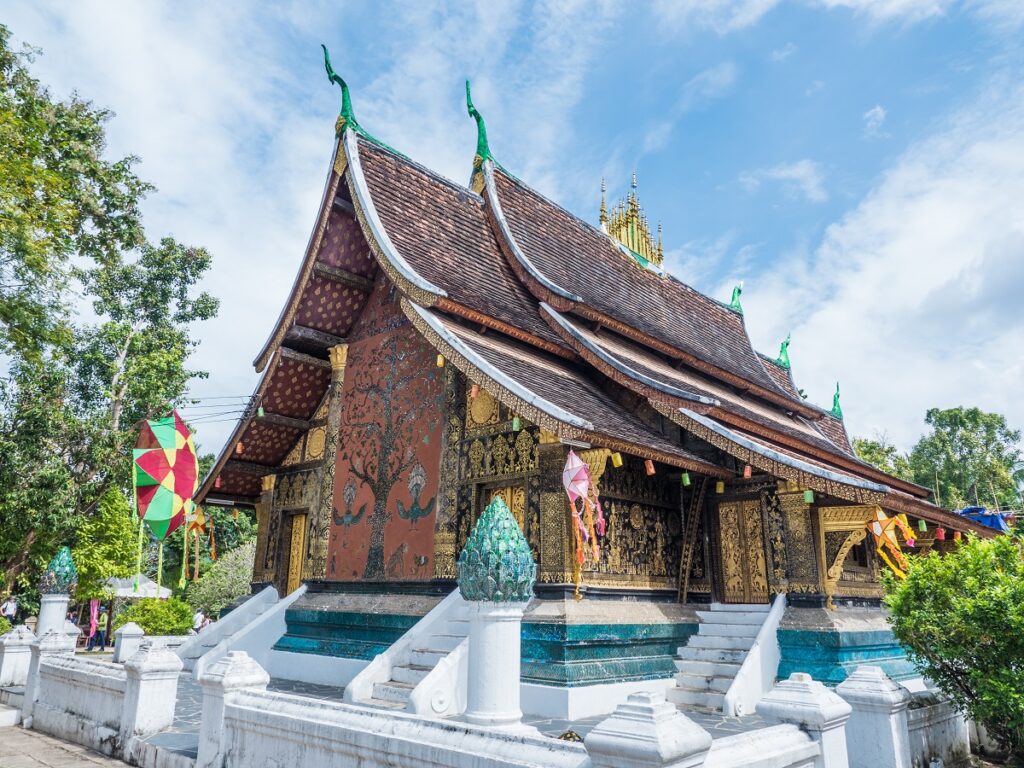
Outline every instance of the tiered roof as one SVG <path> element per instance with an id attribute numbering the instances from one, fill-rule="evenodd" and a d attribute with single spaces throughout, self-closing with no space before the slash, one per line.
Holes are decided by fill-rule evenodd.
<path id="1" fill-rule="evenodd" d="M 289 300 L 255 365 L 265 372 L 255 396 L 263 404 L 262 417 L 253 408 L 240 422 L 198 496 L 251 501 L 259 494 L 259 475 L 273 473 L 320 409 L 330 380 L 327 349 L 346 338 L 375 280 L 390 279 L 402 293 L 402 309 L 426 340 L 472 380 L 525 417 L 565 440 L 584 440 L 718 478 L 735 477 L 735 471 L 710 461 L 715 449 L 763 471 L 844 500 L 875 503 L 960 529 L 976 526 L 929 503 L 929 490 L 886 474 L 854 456 L 841 418 L 804 401 L 788 367 L 753 350 L 742 314 L 637 259 L 632 249 L 526 186 L 493 162 L 479 113 L 470 108 L 481 129 L 470 188 L 449 181 L 375 141 L 356 125 L 346 90 L 347 112 L 339 122 L 340 133 L 317 222 Z M 699 455 L 681 445 L 679 429 L 699 438 L 709 447 Z"/>

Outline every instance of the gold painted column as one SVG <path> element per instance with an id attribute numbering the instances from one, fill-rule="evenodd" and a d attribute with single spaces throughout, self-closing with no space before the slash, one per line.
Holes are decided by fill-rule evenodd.
<path id="1" fill-rule="evenodd" d="M 327 554 L 332 518 L 335 469 L 338 437 L 343 404 L 344 378 L 349 344 L 343 343 L 330 348 L 329 353 L 332 372 L 328 398 L 327 420 L 319 499 L 317 507 L 313 512 L 313 519 L 308 529 L 313 539 L 309 544 L 310 557 L 303 569 L 303 580 L 326 578 Z"/>
<path id="2" fill-rule="evenodd" d="M 252 578 L 253 582 L 264 582 L 273 581 L 273 570 L 268 575 L 266 566 L 268 547 L 276 548 L 276 542 L 270 542 L 270 525 L 272 516 L 273 494 L 276 476 L 271 474 L 263 477 L 262 482 L 261 496 L 256 505 L 257 529 L 257 545 L 253 568 Z"/>

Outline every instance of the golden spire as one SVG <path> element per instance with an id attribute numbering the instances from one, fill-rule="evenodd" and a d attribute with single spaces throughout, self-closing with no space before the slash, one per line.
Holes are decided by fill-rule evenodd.
<path id="1" fill-rule="evenodd" d="M 658 239 L 656 244 L 653 238 L 644 212 L 639 203 L 637 193 L 637 176 L 635 170 L 632 175 L 630 192 L 612 208 L 611 217 L 608 216 L 604 197 L 605 187 L 602 179 L 602 190 L 600 220 L 609 234 L 631 251 L 641 264 L 651 263 L 660 267 L 663 261 L 662 228 L 658 224 Z"/>

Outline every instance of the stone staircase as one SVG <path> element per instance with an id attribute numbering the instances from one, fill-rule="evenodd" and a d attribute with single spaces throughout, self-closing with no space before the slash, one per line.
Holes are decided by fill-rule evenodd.
<path id="1" fill-rule="evenodd" d="M 279 603 L 276 592 L 272 587 L 268 587 L 249 598 L 225 617 L 211 624 L 197 635 L 190 636 L 184 643 L 173 650 L 182 660 L 184 670 L 194 672 L 199 661 L 205 657 L 211 659 L 211 653 L 224 642 L 222 650 L 226 650 L 230 645 L 233 638 L 244 631 L 268 611 L 277 607 Z"/>
<path id="2" fill-rule="evenodd" d="M 681 708 L 717 711 L 721 711 L 728 691 L 769 612 L 770 605 L 746 605 L 713 603 L 709 609 L 696 612 L 701 622 L 697 633 L 690 638 L 686 646 L 678 649 L 676 685 L 668 691 L 667 698 Z"/>
<path id="3" fill-rule="evenodd" d="M 465 641 L 469 632 L 469 620 L 460 615 L 455 615 L 444 620 L 430 633 L 413 641 L 406 650 L 401 651 L 392 663 L 390 679 L 385 682 L 374 682 L 372 689 L 372 697 L 361 702 L 367 705 L 390 709 L 401 710 L 408 708 L 411 695 L 416 688 L 437 665 Z"/>

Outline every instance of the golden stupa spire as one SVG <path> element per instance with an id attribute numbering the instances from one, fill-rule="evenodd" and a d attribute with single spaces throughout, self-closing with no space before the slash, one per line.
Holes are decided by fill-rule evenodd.
<path id="1" fill-rule="evenodd" d="M 609 218 L 605 202 L 605 187 L 602 179 L 602 187 L 600 220 L 606 231 L 619 242 L 631 251 L 640 263 L 645 265 L 650 263 L 661 267 L 663 260 L 662 229 L 659 222 L 657 244 L 652 236 L 645 214 L 639 203 L 637 192 L 637 175 L 635 170 L 632 175 L 630 192 L 614 206 Z"/>

